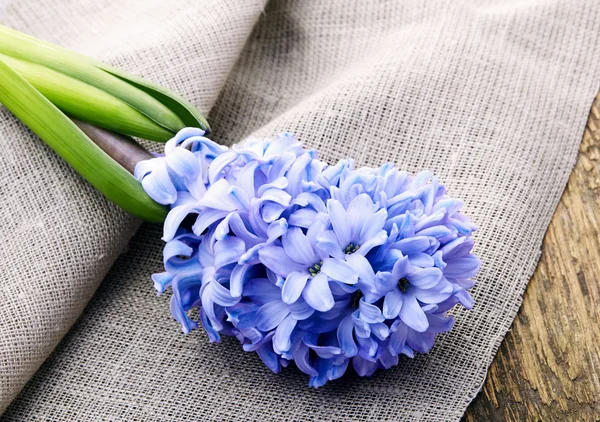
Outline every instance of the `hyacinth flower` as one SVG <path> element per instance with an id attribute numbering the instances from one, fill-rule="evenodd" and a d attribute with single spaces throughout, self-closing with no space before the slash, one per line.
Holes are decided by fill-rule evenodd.
<path id="1" fill-rule="evenodd" d="M 292 362 L 309 377 L 309 385 L 316 388 L 342 376 L 351 366 L 359 376 L 370 376 L 379 368 L 388 369 L 398 364 L 398 357 L 430 352 L 437 335 L 451 330 L 455 321 L 447 312 L 458 304 L 470 309 L 474 301 L 468 292 L 481 263 L 472 253 L 474 225 L 460 210 L 463 203 L 448 196 L 444 186 L 427 171 L 412 176 L 388 163 L 377 169 L 355 167 L 350 159 L 331 166 L 319 160 L 315 151 L 305 150 L 291 134 L 281 134 L 271 139 L 252 139 L 230 149 L 219 147 L 197 130 L 185 129 L 166 144 L 165 155 L 138 164 L 135 173 L 150 196 L 171 208 L 164 229 L 166 271 L 154 276 L 159 294 L 172 284 L 171 311 L 185 333 L 201 325 L 211 341 L 219 341 L 221 334 L 236 336 L 246 351 L 255 352 L 274 373 Z M 198 306 L 201 320 L 192 322 L 187 313 Z"/>
<path id="2" fill-rule="evenodd" d="M 371 376 L 378 370 L 398 365 L 400 355 L 412 357 L 417 353 L 427 353 L 434 347 L 436 335 L 450 331 L 455 323 L 449 311 L 457 305 L 470 309 L 474 303 L 469 291 L 481 264 L 473 252 L 475 226 L 461 210 L 463 202 L 449 196 L 443 184 L 427 170 L 413 176 L 389 163 L 376 168 L 355 168 L 352 158 L 331 165 L 320 160 L 315 150 L 306 150 L 294 136 L 286 132 L 269 139 L 250 139 L 229 149 L 210 140 L 207 121 L 186 101 L 169 91 L 107 65 L 0 26 L 0 101 L 93 185 L 121 208 L 148 221 L 163 222 L 164 272 L 153 274 L 154 287 L 160 295 L 171 289 L 170 312 L 186 334 L 202 326 L 211 342 L 219 342 L 222 334 L 236 337 L 246 352 L 255 352 L 270 370 L 277 373 L 292 362 L 309 377 L 309 385 L 316 388 L 343 376 L 350 367 L 360 376 Z M 166 142 L 163 155 L 152 156 L 130 137 Z M 194 308 L 200 312 L 197 320 L 191 317 Z"/>
<path id="3" fill-rule="evenodd" d="M 181 129 L 189 126 L 198 127 L 206 133 L 210 130 L 206 119 L 187 101 L 166 89 L 106 64 L 0 25 L 0 102 L 36 134 L 79 173 L 109 199 L 130 213 L 149 221 L 163 221 L 168 211 L 151 199 L 131 173 L 137 163 L 151 156 L 133 141 L 132 136 L 154 141 L 165 142 Z"/>

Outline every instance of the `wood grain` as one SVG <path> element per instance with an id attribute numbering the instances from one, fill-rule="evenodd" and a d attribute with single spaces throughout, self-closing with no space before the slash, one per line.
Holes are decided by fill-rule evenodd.
<path id="1" fill-rule="evenodd" d="M 491 367 L 483 390 L 468 409 L 463 421 L 600 421 L 600 93 L 594 101 L 581 146 L 577 163 L 545 236 L 541 260 L 528 286 L 522 306 Z"/>

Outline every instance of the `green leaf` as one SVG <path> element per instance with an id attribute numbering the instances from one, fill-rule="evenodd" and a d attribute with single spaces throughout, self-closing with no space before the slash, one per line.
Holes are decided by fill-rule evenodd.
<path id="1" fill-rule="evenodd" d="M 113 160 L 95 144 L 64 114 L 28 82 L 4 62 L 0 59 L 0 102 L 35 133 L 82 176 L 110 200 L 128 212 L 145 220 L 156 222 L 164 221 L 168 209 L 154 201 L 146 194 L 141 185 L 130 173 Z"/>
<path id="2" fill-rule="evenodd" d="M 151 140 L 170 139 L 174 133 L 162 127 L 121 100 L 95 87 L 40 65 L 0 54 L 0 59 L 23 77 L 56 106 L 68 115 L 82 120 L 97 126 L 119 133 Z"/>
<path id="3" fill-rule="evenodd" d="M 119 99 L 167 130 L 174 133 L 186 126 L 200 127 L 208 132 L 210 129 L 207 121 L 191 104 L 178 95 L 164 88 L 148 82 L 143 79 L 120 70 L 93 59 L 0 25 L 0 53 L 11 57 L 43 66 L 95 87 Z M 156 136 L 154 140 L 167 141 L 172 135 L 167 137 Z"/>

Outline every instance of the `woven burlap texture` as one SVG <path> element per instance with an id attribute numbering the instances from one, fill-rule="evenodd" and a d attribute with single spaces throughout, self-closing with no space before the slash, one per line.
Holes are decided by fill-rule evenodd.
<path id="1" fill-rule="evenodd" d="M 229 145 L 249 135 L 264 137 L 289 130 L 331 162 L 350 155 L 361 165 L 376 166 L 388 160 L 412 172 L 427 168 L 439 175 L 453 196 L 465 199 L 465 211 L 479 227 L 476 251 L 484 263 L 473 293 L 477 303 L 472 311 L 457 310 L 454 331 L 440 336 L 432 353 L 402 360 L 398 367 L 365 380 L 351 374 L 318 390 L 308 390 L 306 377 L 293 367 L 272 375 L 255 355 L 244 353 L 234 339 L 211 345 L 201 330 L 185 337 L 169 314 L 169 294 L 156 298 L 149 275 L 162 269 L 160 227 L 144 224 L 123 252 L 138 223 L 108 203 L 3 109 L 0 118 L 0 200 L 0 272 L 4 278 L 0 291 L 0 408 L 7 406 L 29 378 L 34 376 L 4 413 L 2 420 L 116 420 L 170 421 L 175 420 L 458 420 L 484 382 L 486 371 L 520 304 L 522 294 L 538 260 L 542 238 L 572 168 L 589 109 L 600 81 L 600 3 L 594 0 L 444 1 L 271 1 L 265 6 L 259 2 L 223 1 L 50 0 L 43 5 L 33 0 L 16 0 L 0 8 L 3 23 L 113 63 L 181 93 L 209 115 L 216 140 Z M 80 314 L 80 319 L 62 341 L 58 342 Z M 32 375 L 56 346 L 49 359 Z"/>

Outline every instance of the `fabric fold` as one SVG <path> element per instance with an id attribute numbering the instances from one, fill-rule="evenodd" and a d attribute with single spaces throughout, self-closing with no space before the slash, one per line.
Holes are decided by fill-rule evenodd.
<path id="1" fill-rule="evenodd" d="M 0 147 L 3 153 L 0 168 L 0 269 L 3 279 L 0 295 L 0 412 L 5 408 L 48 356 L 78 317 L 102 280 L 139 226 L 139 222 L 111 204 L 74 172 L 5 109 L 0 108 Z M 41 3 L 32 1 L 2 1 L 0 5 L 0 23 L 89 55 L 135 73 L 180 93 L 206 114 L 210 110 L 238 57 L 264 6 L 261 0 L 245 2 L 213 0 L 196 1 L 192 8 L 187 1 L 152 1 L 141 3 L 136 0 L 83 2 L 76 0 Z M 158 152 L 163 146 L 155 143 L 152 148 Z"/>

